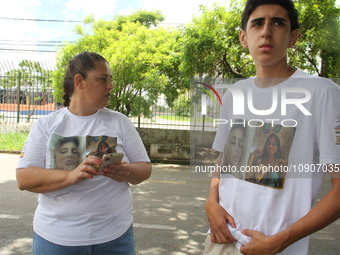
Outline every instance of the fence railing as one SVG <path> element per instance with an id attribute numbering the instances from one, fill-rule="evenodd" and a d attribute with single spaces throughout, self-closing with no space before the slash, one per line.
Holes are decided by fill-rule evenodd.
<path id="1" fill-rule="evenodd" d="M 214 119 L 219 119 L 219 112 L 221 103 L 218 99 L 225 93 L 225 89 L 219 89 L 218 86 L 209 87 L 209 85 L 218 84 L 232 84 L 237 81 L 234 79 L 192 79 L 190 86 L 190 92 L 185 97 L 190 100 L 190 107 L 186 106 L 186 109 L 171 108 L 167 105 L 164 97 L 160 97 L 157 103 L 151 107 L 152 111 L 152 117 L 147 117 L 142 115 L 129 117 L 136 127 L 147 128 L 174 129 L 188 129 L 195 130 L 216 131 L 217 129 L 214 125 Z M 0 60 L 0 123 L 31 123 L 40 117 L 54 111 L 59 109 L 63 106 L 55 102 L 51 85 L 50 77 L 44 77 L 36 71 L 30 76 L 25 78 L 15 75 L 14 70 L 22 70 L 26 67 L 12 61 Z M 54 63 L 44 62 L 39 62 L 39 66 L 46 71 L 52 71 L 56 69 Z M 333 79 L 334 82 L 340 84 L 340 79 Z"/>
<path id="2" fill-rule="evenodd" d="M 15 75 L 10 71 L 19 69 L 16 63 L 9 61 L 0 61 L 0 123 L 32 123 L 37 119 L 61 108 L 61 104 L 55 102 L 53 95 L 53 90 L 50 81 L 50 77 L 44 77 L 38 74 L 27 77 L 20 77 L 20 74 Z M 135 127 L 146 128 L 198 130 L 217 130 L 212 126 L 211 117 L 216 115 L 217 109 L 212 103 L 213 109 L 209 105 L 209 113 L 205 116 L 196 113 L 200 111 L 199 105 L 191 102 L 191 106 L 183 106 L 187 109 L 172 108 L 168 106 L 164 97 L 160 97 L 155 105 L 151 107 L 152 111 L 152 117 L 147 117 L 142 115 L 138 116 L 131 116 L 130 118 Z M 50 70 L 55 70 L 54 65 L 41 63 L 40 66 L 46 67 Z M 186 95 L 183 95 L 184 98 L 192 99 L 192 91 Z"/>
<path id="3" fill-rule="evenodd" d="M 160 97 L 157 103 L 151 107 L 152 111 L 152 116 L 148 117 L 142 115 L 138 116 L 130 116 L 131 121 L 136 127 L 141 128 L 175 129 L 213 131 L 217 130 L 213 121 L 219 118 L 219 111 L 221 103 L 219 100 L 227 89 L 220 89 L 218 85 L 211 87 L 208 85 L 217 84 L 233 84 L 233 80 L 224 80 L 218 81 L 214 80 L 206 81 L 208 84 L 201 83 L 194 79 L 191 84 L 191 90 L 185 98 L 190 99 L 190 107 L 186 109 L 171 108 L 167 105 L 164 97 Z M 20 82 L 20 78 L 16 79 L 8 76 L 0 76 L 0 123 L 32 123 L 40 117 L 60 109 L 63 106 L 55 102 L 53 95 L 53 91 L 49 82 L 49 77 L 36 77 L 31 79 L 30 83 L 24 82 Z M 340 79 L 333 79 L 336 83 L 340 83 Z"/>
<path id="4" fill-rule="evenodd" d="M 18 88 L 17 86 L 9 87 L 0 87 L 0 123 L 32 123 L 42 116 L 46 115 L 59 109 L 64 106 L 55 102 L 53 96 L 53 91 L 50 89 L 41 90 L 42 85 L 36 84 L 38 85 L 27 88 L 23 87 Z M 217 129 L 213 127 L 211 119 L 212 115 L 215 110 L 206 116 L 194 115 L 180 115 L 176 113 L 178 109 L 176 110 L 167 106 L 164 97 L 161 97 L 155 105 L 151 107 L 152 109 L 152 117 L 147 117 L 143 115 L 129 117 L 135 127 L 142 128 L 174 129 L 185 130 L 209 130 L 214 131 Z M 193 107 L 196 107 L 196 111 L 200 111 L 200 108 L 193 104 L 191 106 L 191 112 L 193 112 Z M 190 112 L 190 110 L 185 109 Z"/>
<path id="5" fill-rule="evenodd" d="M 185 130 L 209 130 L 213 131 L 217 129 L 212 127 L 212 122 L 207 121 L 203 121 L 202 116 L 198 121 L 194 122 L 192 118 L 188 117 L 184 117 L 174 114 L 172 109 L 169 109 L 162 112 L 154 112 L 150 118 L 143 116 L 131 116 L 129 117 L 135 127 L 142 128 L 174 129 Z M 29 107 L 27 104 L 17 103 L 8 103 L 0 102 L 0 123 L 32 123 L 36 120 L 42 116 L 46 115 L 57 110 L 63 107 L 56 103 L 44 103 L 40 102 L 34 104 Z"/>

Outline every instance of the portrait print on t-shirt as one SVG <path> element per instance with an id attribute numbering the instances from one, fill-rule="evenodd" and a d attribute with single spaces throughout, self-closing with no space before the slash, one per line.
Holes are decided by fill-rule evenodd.
<path id="1" fill-rule="evenodd" d="M 87 156 L 92 155 L 96 156 L 102 159 L 103 155 L 106 154 L 118 152 L 116 150 L 117 142 L 117 138 L 115 137 L 101 136 L 87 136 L 86 139 L 86 154 Z M 97 169 L 99 169 L 99 164 L 95 164 L 97 165 L 92 165 Z"/>
<path id="2" fill-rule="evenodd" d="M 54 134 L 52 134 L 50 142 L 50 156 L 51 154 L 50 167 L 52 169 L 59 169 L 71 171 L 77 168 L 79 164 L 83 162 L 87 156 L 92 155 L 102 158 L 104 154 L 116 152 L 117 141 L 117 137 L 99 136 L 89 136 L 79 137 L 81 136 L 64 137 Z"/>
<path id="3" fill-rule="evenodd" d="M 52 134 L 49 145 L 50 153 L 51 157 L 50 158 L 50 169 L 59 169 L 71 171 L 75 169 L 85 158 L 85 141 L 84 137 L 77 136 L 65 137 L 60 136 L 56 134 Z"/>
<path id="4" fill-rule="evenodd" d="M 336 138 L 336 145 L 340 145 L 340 116 L 337 116 L 336 123 L 336 125 L 334 129 L 335 130 Z"/>
<path id="5" fill-rule="evenodd" d="M 222 165 L 223 173 L 231 174 L 235 177 L 256 184 L 278 189 L 282 189 L 284 186 L 289 155 L 295 133 L 295 128 L 269 123 L 258 122 L 256 123 L 252 122 L 250 127 L 248 121 L 244 121 L 245 124 L 233 124 L 230 130 L 226 143 L 222 159 Z M 233 123 L 241 123 L 238 119 Z"/>
<path id="6" fill-rule="evenodd" d="M 117 139 L 116 137 L 100 136 L 87 136 L 86 139 L 86 152 L 87 156 L 92 155 L 102 158 L 104 154 L 112 153 L 116 153 Z"/>

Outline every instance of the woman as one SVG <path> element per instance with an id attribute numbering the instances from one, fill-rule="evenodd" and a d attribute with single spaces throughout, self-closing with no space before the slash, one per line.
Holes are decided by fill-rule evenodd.
<path id="1" fill-rule="evenodd" d="M 267 137 L 263 150 L 260 148 L 255 149 L 250 155 L 248 165 L 254 166 L 258 167 L 256 172 L 254 173 L 251 172 L 247 174 L 246 179 L 257 183 L 277 188 L 282 188 L 284 180 L 283 175 L 280 171 L 273 171 L 273 169 L 280 170 L 282 166 L 286 166 L 286 162 L 281 158 L 281 149 L 280 140 L 278 136 L 274 133 L 273 133 Z M 258 156 L 254 159 L 254 158 L 255 156 Z"/>
<path id="2" fill-rule="evenodd" d="M 131 255 L 135 253 L 132 223 L 132 198 L 128 183 L 137 184 L 149 178 L 151 171 L 151 164 L 139 135 L 129 119 L 122 114 L 105 108 L 108 104 L 112 89 L 111 76 L 111 70 L 106 60 L 101 56 L 95 53 L 83 52 L 69 62 L 64 81 L 64 103 L 66 107 L 41 118 L 34 123 L 23 150 L 24 155 L 19 161 L 17 171 L 17 180 L 19 189 L 39 193 L 39 204 L 35 213 L 34 222 L 33 255 L 57 255 L 89 254 L 114 254 Z M 92 166 L 100 163 L 101 159 L 92 155 L 85 158 L 73 171 L 65 171 L 61 169 L 46 169 L 51 159 L 49 141 L 54 134 L 63 137 L 78 136 L 86 141 L 86 136 L 106 136 L 117 140 L 116 151 L 126 154 L 120 165 L 111 166 L 103 170 L 103 175 L 98 175 L 98 171 Z"/>
<path id="3" fill-rule="evenodd" d="M 79 150 L 79 140 L 75 137 L 67 137 L 59 140 L 57 144 L 56 148 L 54 152 L 55 156 L 55 165 L 54 169 L 73 170 L 79 165 L 79 157 L 80 159 Z"/>
<path id="4" fill-rule="evenodd" d="M 90 152 L 89 155 L 94 155 L 100 158 L 101 160 L 104 154 L 105 154 L 114 152 L 110 146 L 109 146 L 107 142 L 103 141 L 101 141 L 98 143 L 97 150 Z"/>
<path id="5" fill-rule="evenodd" d="M 244 179 L 245 178 L 241 176 L 241 174 L 239 170 L 240 162 L 243 152 L 243 147 L 245 132 L 245 127 L 242 125 L 234 124 L 231 129 L 228 136 L 225 146 L 224 152 L 222 160 L 222 166 L 226 166 L 228 170 L 232 170 L 233 175 L 238 178 Z M 227 172 L 223 172 L 221 173 L 225 173 Z"/>

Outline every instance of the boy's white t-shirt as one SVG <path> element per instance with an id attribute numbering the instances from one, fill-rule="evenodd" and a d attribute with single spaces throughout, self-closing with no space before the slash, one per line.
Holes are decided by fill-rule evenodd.
<path id="1" fill-rule="evenodd" d="M 132 225 L 132 195 L 127 182 L 117 182 L 107 177 L 99 175 L 58 191 L 43 194 L 39 194 L 39 204 L 34 215 L 34 231 L 39 235 L 49 241 L 61 245 L 69 246 L 90 245 L 102 243 L 114 240 L 123 234 Z M 141 161 L 150 162 L 144 146 L 136 130 L 130 120 L 122 114 L 105 108 L 90 116 L 75 116 L 66 107 L 39 119 L 34 122 L 23 150 L 23 155 L 19 160 L 17 168 L 25 168 L 33 166 L 53 169 L 54 163 L 55 140 L 72 137 L 76 137 L 79 141 L 78 151 L 80 156 L 79 163 L 83 161 L 94 146 L 101 141 L 111 142 L 116 151 L 125 153 L 123 160 L 132 163 Z M 91 143 L 92 148 L 88 148 Z"/>
<path id="2" fill-rule="evenodd" d="M 241 229 L 257 230 L 267 235 L 273 235 L 286 229 L 309 212 L 324 179 L 325 171 L 321 164 L 340 164 L 340 134 L 336 132 L 340 124 L 340 87 L 329 80 L 309 75 L 298 70 L 289 79 L 273 87 L 269 88 L 257 88 L 254 78 L 240 81 L 233 85 L 242 90 L 245 100 L 244 115 L 233 115 L 233 97 L 231 92 L 227 91 L 224 95 L 220 118 L 228 123 L 219 125 L 213 146 L 215 150 L 223 152 L 230 129 L 230 124 L 233 120 L 240 123 L 244 120 L 250 134 L 244 138 L 243 151 L 243 165 L 246 166 L 250 154 L 254 149 L 254 143 L 260 141 L 259 136 L 267 136 L 275 131 L 277 124 L 281 125 L 281 144 L 289 144 L 289 154 L 286 159 L 288 172 L 285 178 L 284 185 L 278 188 L 249 181 L 244 177 L 235 178 L 235 174 L 221 174 L 219 190 L 220 204 L 235 220 L 238 228 L 233 229 L 229 226 L 230 231 L 237 240 L 235 244 L 239 249 L 242 244 L 249 242 L 250 238 L 240 233 Z M 285 255 L 308 255 L 308 237 L 293 244 L 280 254 Z M 252 93 L 253 109 L 262 110 L 274 109 L 275 101 L 273 94 L 273 88 L 277 91 L 277 109 L 269 115 L 263 115 L 253 114 L 254 110 L 250 111 L 247 104 L 248 94 Z M 293 99 L 287 106 L 285 116 L 281 97 L 282 93 L 286 93 L 286 98 Z M 290 128 L 295 130 L 291 134 L 289 139 L 282 134 Z M 266 134 L 263 123 L 269 123 L 270 131 Z M 303 101 L 304 97 L 306 102 L 296 105 L 296 99 Z M 308 91 L 311 95 L 308 101 Z M 306 113 L 305 108 L 311 115 Z M 296 130 L 292 127 L 296 125 Z"/>

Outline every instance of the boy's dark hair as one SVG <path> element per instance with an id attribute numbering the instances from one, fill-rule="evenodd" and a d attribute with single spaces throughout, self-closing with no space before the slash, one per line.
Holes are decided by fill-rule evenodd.
<path id="1" fill-rule="evenodd" d="M 246 31 L 248 21 L 250 16 L 256 8 L 262 5 L 268 4 L 272 4 L 279 5 L 285 9 L 286 9 L 291 23 L 291 32 L 295 29 L 299 28 L 298 17 L 298 11 L 295 9 L 294 4 L 291 0 L 247 0 L 244 10 L 242 14 L 242 24 L 241 26 L 242 30 Z"/>

